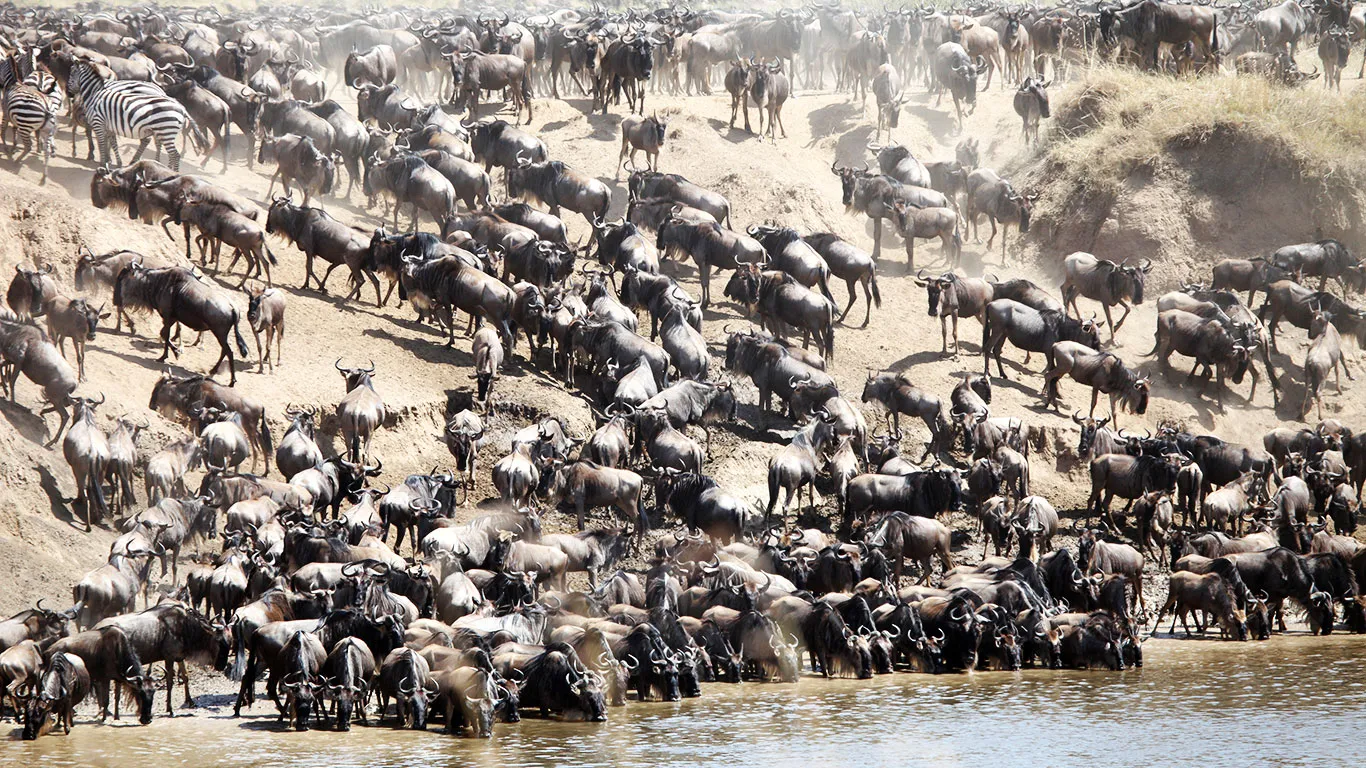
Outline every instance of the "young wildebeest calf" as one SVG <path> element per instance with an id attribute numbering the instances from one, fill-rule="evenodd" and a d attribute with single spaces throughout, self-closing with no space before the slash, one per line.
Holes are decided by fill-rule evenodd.
<path id="1" fill-rule="evenodd" d="M 892 203 L 891 220 L 899 235 L 904 239 L 907 255 L 907 271 L 915 269 L 914 250 L 914 240 L 918 237 L 924 239 L 941 238 L 941 252 L 953 266 L 957 266 L 961 255 L 961 237 L 958 232 L 958 215 L 949 207 L 923 207 L 911 206 L 899 199 Z"/>
<path id="2" fill-rule="evenodd" d="M 54 296 L 44 305 L 48 334 L 64 356 L 64 344 L 67 337 L 72 340 L 78 365 L 78 381 L 85 381 L 84 364 L 86 343 L 94 339 L 98 321 L 110 317 L 109 313 L 91 307 L 85 299 L 72 299 L 62 296 Z"/>
<path id="3" fill-rule="evenodd" d="M 210 244 L 213 250 L 214 268 L 218 268 L 222 245 L 226 244 L 234 248 L 234 257 L 228 268 L 229 273 L 241 257 L 246 256 L 248 267 L 239 288 L 251 277 L 258 277 L 264 272 L 266 284 L 271 285 L 270 266 L 278 264 L 266 241 L 264 229 L 252 219 L 224 206 L 209 202 L 202 202 L 188 197 L 185 203 L 173 218 L 174 223 L 183 225 L 187 244 L 187 260 L 189 256 L 189 236 L 191 225 L 201 232 L 196 238 L 201 254 L 201 264 L 205 264 Z M 168 219 L 162 222 L 163 229 L 171 236 L 166 226 Z"/>
<path id="4" fill-rule="evenodd" d="M 1047 88 L 1052 82 L 1044 82 L 1041 75 L 1031 75 L 1022 82 L 1014 96 L 1013 107 L 1023 120 L 1022 134 L 1026 144 L 1037 143 L 1039 139 L 1039 119 L 1050 117 L 1050 113 Z"/>
<path id="5" fill-rule="evenodd" d="M 638 151 L 644 150 L 646 156 L 647 166 L 650 171 L 658 171 L 658 155 L 666 139 L 667 122 L 656 115 L 647 118 L 637 115 L 630 115 L 622 119 L 621 125 L 622 139 L 619 161 L 618 174 L 627 160 L 628 152 L 630 163 L 635 170 L 635 157 Z"/>
<path id="6" fill-rule="evenodd" d="M 476 379 L 478 388 L 476 401 L 487 412 L 491 403 L 492 387 L 502 365 L 504 354 L 503 345 L 497 331 L 490 326 L 485 326 L 475 333 L 472 345 L 475 372 L 471 377 Z"/>
<path id="7" fill-rule="evenodd" d="M 248 307 L 247 318 L 255 339 L 258 356 L 258 373 L 262 373 L 267 362 L 271 363 L 272 371 L 282 358 L 281 347 L 284 329 L 285 297 L 284 293 L 274 288 L 262 289 L 258 286 L 246 289 L 248 296 Z M 273 337 L 276 347 L 274 360 L 271 359 L 271 343 Z M 263 354 L 261 340 L 263 332 L 266 340 Z"/>
<path id="8" fill-rule="evenodd" d="M 1122 402 L 1132 412 L 1140 415 L 1145 414 L 1148 402 L 1149 386 L 1147 379 L 1141 377 L 1114 354 L 1098 352 L 1086 345 L 1070 341 L 1061 341 L 1054 344 L 1050 356 L 1053 362 L 1044 374 L 1044 386 L 1045 404 L 1056 407 L 1059 393 L 1058 381 L 1068 374 L 1075 380 L 1092 388 L 1091 408 L 1087 418 L 1094 418 L 1094 409 L 1102 392 L 1110 396 L 1111 420 L 1118 429 L 1117 403 Z"/>
<path id="9" fill-rule="evenodd" d="M 1312 343 L 1305 360 L 1305 378 L 1306 394 L 1301 409 L 1303 414 L 1307 414 L 1311 403 L 1317 403 L 1318 417 L 1322 420 L 1322 405 L 1321 390 L 1330 369 L 1334 372 L 1337 392 L 1341 393 L 1339 366 L 1342 372 L 1346 372 L 1349 380 L 1353 380 L 1342 353 L 1340 336 L 1327 314 L 1315 311 L 1311 325 L 1310 335 Z"/>
<path id="10" fill-rule="evenodd" d="M 994 289 L 992 284 L 980 278 L 962 278 L 951 272 L 937 278 L 924 276 L 923 271 L 916 276 L 916 283 L 927 288 L 928 313 L 931 317 L 938 316 L 941 322 L 941 351 L 947 354 L 948 321 L 952 319 L 954 341 L 954 354 L 958 352 L 958 317 L 975 317 L 984 324 L 986 305 L 994 299 Z"/>

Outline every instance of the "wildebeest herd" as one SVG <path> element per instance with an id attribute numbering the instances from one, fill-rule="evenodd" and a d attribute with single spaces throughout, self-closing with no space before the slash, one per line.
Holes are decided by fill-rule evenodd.
<path id="1" fill-rule="evenodd" d="M 1366 630 L 1357 584 L 1366 560 L 1352 534 L 1366 476 L 1366 435 L 1323 418 L 1249 448 L 1167 425 L 1142 437 L 1121 430 L 1120 412 L 1145 414 L 1152 382 L 1102 344 L 1141 303 L 1151 264 L 1074 253 L 1063 261 L 1061 299 L 1027 280 L 915 270 L 914 239 L 938 238 L 954 267 L 984 215 L 1003 245 L 1011 226 L 1028 233 L 1033 195 L 979 163 L 978 142 L 964 139 L 952 160 L 923 162 L 897 143 L 870 145 L 878 170 L 832 165 L 845 206 L 874 225 L 872 254 L 832 233 L 804 233 L 775 221 L 734 228 L 730 201 L 660 167 L 668 120 L 645 110 L 647 91 L 710 93 L 717 66 L 731 95 L 731 123 L 759 107 L 759 133 L 786 135 L 781 109 L 799 81 L 877 100 L 877 127 L 896 129 L 909 80 L 949 93 L 961 129 L 980 75 L 1016 85 L 1014 104 L 1028 139 L 1037 140 L 1048 88 L 1072 63 L 1101 51 L 1151 68 L 1203 69 L 1234 53 L 1239 23 L 1256 27 L 1273 75 L 1293 81 L 1276 49 L 1319 33 L 1321 49 L 1359 25 L 1350 5 L 1287 3 L 1245 20 L 1249 5 L 854 11 L 834 2 L 766 15 L 697 11 L 679 5 L 647 12 L 572 11 L 513 16 L 401 9 L 360 13 L 281 8 L 269 19 L 166 9 L 0 11 L 5 122 L 50 157 L 60 112 L 103 163 L 91 173 L 89 199 L 185 239 L 185 264 L 81 249 L 72 282 L 87 299 L 66 294 L 51 264 L 18 267 L 0 320 L 3 383 L 12 401 L 22 374 L 60 419 L 49 445 L 61 441 L 85 527 L 118 525 L 108 561 L 74 586 L 69 608 L 40 605 L 0 622 L 0 696 L 29 739 L 55 727 L 70 730 L 74 708 L 93 693 L 103 715 L 128 692 L 144 723 L 160 682 L 171 714 L 177 673 L 191 701 L 187 662 L 222 672 L 239 685 L 234 713 L 251 708 L 261 679 L 281 719 L 299 729 L 388 719 L 485 737 L 523 713 L 601 721 L 634 692 L 635 701 L 703 695 L 702 683 L 793 682 L 811 672 L 865 678 L 902 671 L 1126 668 L 1142 664 L 1142 643 L 1165 615 L 1229 637 L 1263 639 L 1286 626 L 1287 601 L 1305 611 L 1310 630 Z M 371 440 L 385 427 L 384 371 L 370 362 L 335 360 L 337 456 L 318 441 L 322 414 L 311 405 L 276 414 L 235 387 L 244 318 L 256 341 L 259 373 L 280 363 L 289 293 L 271 282 L 271 234 L 306 258 L 303 291 L 325 292 L 340 266 L 348 299 L 386 305 L 397 292 L 454 345 L 459 311 L 469 315 L 471 406 L 450 416 L 442 437 L 453 468 L 383 480 Z M 1278 399 L 1272 353 L 1282 318 L 1309 332 L 1302 415 L 1348 370 L 1343 338 L 1366 340 L 1362 314 L 1325 287 L 1330 277 L 1345 295 L 1366 288 L 1366 271 L 1336 239 L 1217 264 L 1211 281 L 1159 297 L 1153 355 L 1165 365 L 1173 352 L 1192 359 L 1221 394 L 1260 366 Z M 966 373 L 944 400 L 916 385 L 914 370 L 870 371 L 859 402 L 842 395 L 827 365 L 836 355 L 835 332 L 863 290 L 864 326 L 882 301 L 876 272 L 887 218 L 906 247 L 947 352 L 960 317 L 982 324 L 983 374 Z M 1068 532 L 1050 501 L 1030 490 L 1039 432 L 1018 417 L 993 413 L 990 364 L 1007 344 L 1045 359 L 1040 397 L 1058 408 L 1063 378 L 1093 392 L 1075 453 L 1089 465 L 1091 499 L 1076 525 L 1076 550 L 1053 544 Z M 154 312 L 161 320 L 162 361 L 179 354 L 183 331 L 210 332 L 220 356 L 207 374 L 165 372 L 146 407 L 190 428 L 150 456 L 139 455 L 146 419 L 120 418 L 111 429 L 83 380 L 97 325 L 111 315 L 135 334 L 134 317 Z M 708 474 L 713 432 L 738 430 L 739 397 L 701 334 L 713 269 L 730 273 L 722 292 L 760 327 L 726 330 L 723 368 L 758 389 L 757 428 L 791 430 L 768 463 L 766 507 L 759 509 Z M 627 165 L 628 205 L 612 220 L 614 187 L 555 158 L 543 140 L 517 126 L 564 83 L 591 97 L 590 113 L 618 105 L 626 92 L 618 167 Z M 513 433 L 502 451 L 485 424 L 499 410 L 498 379 L 509 366 L 529 365 L 580 389 L 595 405 L 598 424 L 588 435 L 555 416 Z M 182 133 L 205 163 L 274 165 L 262 207 L 207 179 L 180 173 Z M 357 185 L 388 227 L 358 229 L 322 210 L 322 202 L 350 196 Z M 1168 601 L 1150 607 L 1144 595 L 1145 563 L 1170 566 Z M 838 501 L 833 525 L 788 525 L 818 495 Z M 901 457 L 903 414 L 928 434 L 920 456 Z M 491 474 L 498 511 L 472 511 L 470 493 Z M 502 92 L 516 122 L 478 115 L 486 94 Z M 698 268 L 700 300 L 668 273 L 689 258 Z M 245 262 L 240 298 L 207 277 Z M 591 229 L 575 246 L 562 212 L 579 214 Z M 953 565 L 974 536 L 984 546 L 980 564 Z M 861 405 L 887 411 L 887 424 L 870 429 Z M 1100 304 L 1105 320 L 1083 317 L 1079 299 Z M 849 294 L 841 312 L 829 285 L 838 278 Z M 1291 4 L 1289 32 L 1267 21 Z M 118 139 L 141 141 L 125 166 Z M 589 517 L 609 509 L 613 525 L 592 528 Z M 964 531 L 948 524 L 962 512 L 977 521 Z M 140 157 L 153 141 L 168 164 Z M 579 533 L 550 533 L 572 515 Z M 65 361 L 65 339 L 75 346 L 76 370 Z"/>

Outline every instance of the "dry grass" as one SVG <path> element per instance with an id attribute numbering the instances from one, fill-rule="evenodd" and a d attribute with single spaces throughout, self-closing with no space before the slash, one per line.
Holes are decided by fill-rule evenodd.
<path id="1" fill-rule="evenodd" d="M 1360 176 L 1366 160 L 1366 96 L 1359 90 L 1345 96 L 1325 91 L 1318 83 L 1302 88 L 1286 88 L 1255 77 L 1225 76 L 1182 79 L 1144 74 L 1128 68 L 1101 67 L 1090 71 L 1056 112 L 1056 129 L 1044 152 L 1050 172 L 1060 171 L 1092 185 L 1119 184 L 1137 169 L 1154 169 L 1175 149 L 1187 149 L 1215 141 L 1240 139 L 1298 167 L 1306 177 Z"/>

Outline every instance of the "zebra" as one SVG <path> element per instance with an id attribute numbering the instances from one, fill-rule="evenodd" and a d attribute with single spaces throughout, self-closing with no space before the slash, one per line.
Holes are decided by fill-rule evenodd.
<path id="1" fill-rule="evenodd" d="M 57 118 L 62 102 L 62 93 L 55 79 L 48 72 L 34 71 L 22 83 L 12 85 L 4 89 L 3 100 L 0 104 L 3 114 L 0 118 L 0 125 L 7 129 L 12 125 L 15 130 L 14 147 L 23 139 L 24 149 L 17 162 L 21 165 L 32 150 L 35 137 L 43 157 L 43 173 L 41 183 L 45 184 L 48 176 L 48 162 L 55 153 L 55 137 L 57 129 Z M 13 156 L 12 146 L 5 145 L 7 155 Z M 4 141 L 2 131 L 0 131 L 0 141 Z"/>
<path id="2" fill-rule="evenodd" d="M 159 151 L 165 151 L 168 156 L 168 166 L 178 173 L 181 155 L 176 145 L 177 136 L 188 126 L 193 127 L 189 114 L 180 103 L 166 95 L 159 85 L 142 81 L 118 81 L 107 67 L 82 61 L 72 68 L 68 84 L 68 91 L 84 113 L 86 123 L 99 145 L 101 164 L 109 165 L 111 150 L 115 164 L 124 165 L 117 141 L 119 135 L 142 140 L 132 162 L 138 161 L 151 141 L 155 140 Z"/>

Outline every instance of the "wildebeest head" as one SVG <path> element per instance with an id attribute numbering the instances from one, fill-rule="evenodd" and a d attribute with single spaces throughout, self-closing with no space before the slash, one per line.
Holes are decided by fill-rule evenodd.
<path id="1" fill-rule="evenodd" d="M 914 278 L 916 283 L 926 288 L 927 292 L 927 314 L 932 317 L 938 316 L 940 312 L 940 305 L 945 296 L 946 291 L 951 290 L 951 284 L 956 280 L 956 276 L 951 273 L 947 273 L 941 277 L 926 276 L 923 269 Z"/>
<path id="2" fill-rule="evenodd" d="M 724 296 L 753 310 L 759 299 L 760 279 L 759 267 L 752 265 L 747 265 L 735 270 L 729 279 L 724 290 Z"/>
<path id="3" fill-rule="evenodd" d="M 1018 220 L 1021 233 L 1028 233 L 1032 211 L 1032 202 L 1038 198 L 1038 193 L 1022 194 L 1017 191 L 1007 182 L 1004 187 L 1002 194 L 1002 202 L 1007 208 L 1006 214 L 1013 213 Z M 1098 348 L 1098 343 L 1094 348 Z"/>
<path id="4" fill-rule="evenodd" d="M 292 680 L 288 678 L 280 684 L 287 696 L 287 706 L 292 716 L 293 726 L 295 730 L 300 732 L 309 730 L 309 722 L 312 716 L 314 707 L 317 702 L 317 694 L 321 686 L 313 681 L 301 680 Z"/>
<path id="5" fill-rule="evenodd" d="M 660 118 L 656 113 L 646 120 L 646 124 L 648 135 L 651 135 L 656 145 L 661 146 L 664 144 L 667 131 L 667 120 Z"/>
<path id="6" fill-rule="evenodd" d="M 94 341 L 98 322 L 109 317 L 111 313 L 104 311 L 103 305 L 98 309 L 93 307 L 84 299 L 76 299 L 71 304 L 71 310 L 76 313 L 82 318 L 87 340 Z"/>
<path id="7" fill-rule="evenodd" d="M 1018 93 L 1028 95 L 1036 100 L 1040 117 L 1047 118 L 1051 117 L 1047 89 L 1051 82 L 1044 81 L 1042 75 L 1030 75 L 1021 84 L 1018 89 Z"/>
<path id="8" fill-rule="evenodd" d="M 830 170 L 840 178 L 842 187 L 842 202 L 847 207 L 852 206 L 854 194 L 856 190 L 858 180 L 862 177 L 863 173 L 856 169 L 847 167 L 843 168 L 837 167 L 833 161 Z"/>

